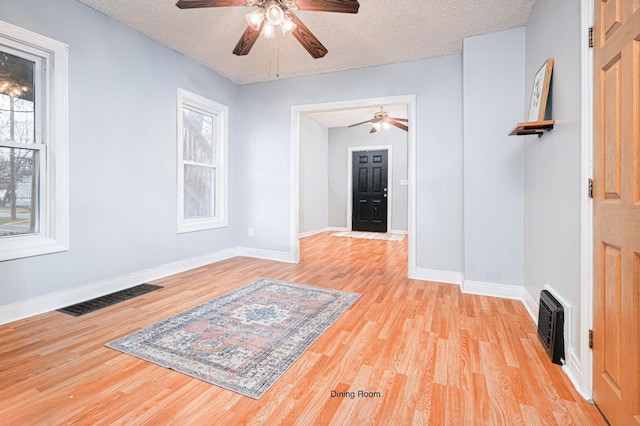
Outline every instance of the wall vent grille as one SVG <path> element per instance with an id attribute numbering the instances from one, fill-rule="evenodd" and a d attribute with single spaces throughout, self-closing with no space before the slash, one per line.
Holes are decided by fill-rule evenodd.
<path id="1" fill-rule="evenodd" d="M 538 319 L 538 334 L 553 363 L 562 365 L 564 360 L 564 310 L 562 305 L 547 290 L 543 290 L 540 295 L 540 301 Z"/>

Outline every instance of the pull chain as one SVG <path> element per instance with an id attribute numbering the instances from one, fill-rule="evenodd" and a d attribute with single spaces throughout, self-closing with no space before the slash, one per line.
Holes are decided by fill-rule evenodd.
<path id="1" fill-rule="evenodd" d="M 277 48 L 276 57 L 276 78 L 278 78 L 280 77 L 279 70 L 279 61 L 280 57 L 279 52 L 279 37 L 277 40 L 277 45 L 276 50 Z"/>
<path id="2" fill-rule="evenodd" d="M 274 38 L 270 39 L 269 58 L 269 70 L 268 74 L 271 78 L 273 75 L 273 68 L 274 46 Z M 280 77 L 279 70 L 279 37 L 275 37 L 275 44 L 276 44 L 275 48 L 276 64 L 276 72 L 275 77 L 278 78 Z"/>

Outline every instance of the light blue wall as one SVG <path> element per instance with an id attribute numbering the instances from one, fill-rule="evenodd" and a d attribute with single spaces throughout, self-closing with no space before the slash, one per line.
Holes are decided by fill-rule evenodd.
<path id="1" fill-rule="evenodd" d="M 242 160 L 239 164 L 239 197 L 245 202 L 241 222 L 254 227 L 254 238 L 241 237 L 241 245 L 277 251 L 289 251 L 290 181 L 291 106 L 298 105 L 413 94 L 417 97 L 417 143 L 416 216 L 417 265 L 423 268 L 446 271 L 462 271 L 462 58 L 460 54 L 439 58 L 241 86 L 240 91 L 240 108 L 246 118 L 241 129 L 241 146 L 238 155 Z"/>
<path id="2" fill-rule="evenodd" d="M 524 141 L 521 137 L 508 136 L 509 131 L 519 122 L 524 121 L 522 106 L 524 102 L 524 48 L 525 36 L 524 27 L 505 31 L 464 39 L 464 247 L 465 259 L 464 270 L 465 280 L 492 284 L 523 285 L 523 165 Z"/>
<path id="3" fill-rule="evenodd" d="M 329 176 L 328 155 L 329 129 L 317 122 L 305 116 L 300 116 L 299 179 L 299 233 L 303 233 L 322 230 L 326 229 L 329 225 Z"/>
<path id="4" fill-rule="evenodd" d="M 1 0 L 0 19 L 69 44 L 69 112 L 70 248 L 68 252 L 10 261 L 0 262 L 0 306 L 74 288 L 236 246 L 238 225 L 237 168 L 230 167 L 229 227 L 210 231 L 176 235 L 176 88 L 181 87 L 229 106 L 230 124 L 229 142 L 230 164 L 236 164 L 238 136 L 236 121 L 238 112 L 237 86 L 179 54 L 73 0 Z"/>
<path id="5" fill-rule="evenodd" d="M 527 291 L 536 301 L 545 284 L 549 285 L 564 299 L 573 305 L 573 325 L 571 346 L 579 354 L 580 258 L 580 217 L 581 115 L 580 0 L 537 0 L 532 10 L 526 29 L 525 87 L 527 91 L 525 107 L 528 106 L 534 75 L 547 58 L 554 58 L 553 81 L 552 91 L 554 129 L 539 139 L 535 137 L 525 137 L 524 215 L 524 278 Z"/>

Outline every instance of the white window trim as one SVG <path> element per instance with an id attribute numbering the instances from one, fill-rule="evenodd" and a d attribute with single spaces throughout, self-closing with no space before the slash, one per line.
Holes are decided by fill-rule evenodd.
<path id="1" fill-rule="evenodd" d="M 41 204 L 40 229 L 38 233 L 0 238 L 0 261 L 65 251 L 69 250 L 68 141 L 69 136 L 68 125 L 68 45 L 0 20 L 0 44 L 44 59 L 44 104 L 42 109 L 43 119 L 41 130 L 41 162 L 46 170 L 41 181 Z M 23 148 L 33 148 L 31 145 Z"/>
<path id="2" fill-rule="evenodd" d="M 228 214 L 227 210 L 228 192 L 228 107 L 178 87 L 177 92 L 177 203 L 177 233 L 184 233 L 224 227 L 228 226 Z M 183 126 L 183 117 L 182 110 L 184 106 L 208 114 L 216 115 L 221 125 L 216 126 L 217 153 L 215 195 L 216 215 L 212 217 L 185 219 L 184 214 L 184 164 L 189 162 L 184 161 L 182 136 Z"/>

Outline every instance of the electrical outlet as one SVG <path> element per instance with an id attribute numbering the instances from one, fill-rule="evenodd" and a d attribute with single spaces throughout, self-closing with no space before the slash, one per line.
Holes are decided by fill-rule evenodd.
<path id="1" fill-rule="evenodd" d="M 254 236 L 254 232 L 253 228 L 248 228 L 248 237 L 252 237 Z"/>

